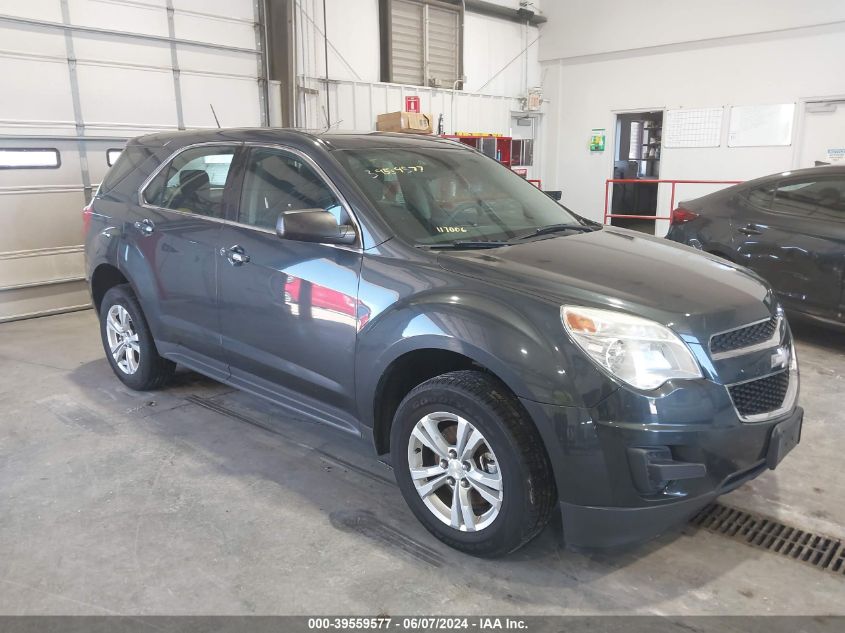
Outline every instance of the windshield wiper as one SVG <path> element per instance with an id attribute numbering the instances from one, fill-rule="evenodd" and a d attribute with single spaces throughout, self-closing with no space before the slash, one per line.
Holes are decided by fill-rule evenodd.
<path id="1" fill-rule="evenodd" d="M 538 228 L 528 233 L 512 238 L 507 242 L 511 243 L 547 234 L 566 231 L 591 232 L 596 230 L 600 230 L 600 227 L 594 226 L 570 223 L 564 224 L 554 224 Z"/>
<path id="2" fill-rule="evenodd" d="M 510 241 L 481 241 L 460 240 L 452 242 L 437 244 L 418 244 L 417 248 L 424 248 L 433 250 L 454 249 L 478 249 L 495 248 L 509 245 Z"/>
<path id="3" fill-rule="evenodd" d="M 500 240 L 459 240 L 452 242 L 436 244 L 418 244 L 417 247 L 435 250 L 483 249 L 494 248 L 511 245 L 517 242 L 551 233 L 567 231 L 590 232 L 600 229 L 600 226 L 595 226 L 569 223 L 567 224 L 555 224 L 537 228 L 528 233 L 504 241 Z"/>

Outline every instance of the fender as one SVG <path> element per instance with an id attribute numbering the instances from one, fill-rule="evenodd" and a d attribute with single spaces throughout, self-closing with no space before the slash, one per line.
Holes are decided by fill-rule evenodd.
<path id="1" fill-rule="evenodd" d="M 86 255 L 85 274 L 93 304 L 95 298 L 94 283 L 97 270 L 104 266 L 119 271 L 130 285 L 134 293 L 140 298 L 133 275 L 122 266 L 119 259 L 120 245 L 125 243 L 123 236 L 123 222 L 102 214 L 94 214 L 91 226 L 86 237 L 85 251 Z M 94 305 L 95 311 L 98 306 Z"/>
<path id="2" fill-rule="evenodd" d="M 131 240 L 127 239 L 126 232 L 129 226 L 123 225 L 120 237 L 114 240 L 117 244 L 114 260 L 123 275 L 127 278 L 144 312 L 145 317 L 155 340 L 160 342 L 165 329 L 162 322 L 161 313 L 160 291 L 156 283 L 157 276 L 145 253 Z M 154 235 L 144 239 L 155 239 Z"/>
<path id="3" fill-rule="evenodd" d="M 393 362 L 404 355 L 417 350 L 443 350 L 460 354 L 497 376 L 519 399 L 541 437 L 562 498 L 576 498 L 572 491 L 572 469 L 583 468 L 599 474 L 604 472 L 594 426 L 586 423 L 589 413 L 581 393 L 600 399 L 613 391 L 610 383 L 593 368 L 566 356 L 559 339 L 564 335 L 557 310 L 547 303 L 528 297 L 517 306 L 485 294 L 457 293 L 438 290 L 392 306 L 360 332 L 356 360 L 356 381 L 359 418 L 363 428 L 373 430 L 373 439 L 382 432 L 375 429 L 374 413 L 380 379 Z M 582 444 L 579 454 L 566 455 L 563 448 L 571 443 L 570 437 L 578 437 Z M 549 317 L 529 319 L 528 314 L 536 315 L 541 311 Z M 591 385 L 587 391 L 578 391 L 583 385 Z"/>
<path id="4" fill-rule="evenodd" d="M 363 425 L 373 427 L 373 405 L 381 376 L 396 359 L 412 351 L 434 349 L 455 352 L 468 358 L 496 375 L 520 398 L 562 406 L 586 406 L 581 395 L 592 391 L 579 391 L 580 383 L 593 381 L 595 386 L 609 384 L 593 368 L 576 376 L 571 370 L 574 362 L 564 354 L 560 340 L 564 335 L 556 310 L 547 304 L 529 297 L 517 307 L 494 296 L 464 289 L 454 291 L 438 289 L 395 303 L 368 323 L 359 333 L 356 358 L 356 385 L 358 409 Z M 538 312 L 545 313 L 546 318 L 539 317 Z"/>
<path id="5" fill-rule="evenodd" d="M 152 282 L 154 276 L 144 255 L 127 240 L 123 238 L 121 230 L 114 226 L 110 226 L 93 235 L 92 242 L 96 239 L 101 240 L 102 244 L 89 245 L 89 255 L 86 267 L 86 276 L 93 301 L 94 296 L 93 281 L 98 267 L 105 266 L 117 269 L 125 278 L 142 307 L 145 317 L 156 340 L 160 339 L 160 311 L 157 293 Z"/>

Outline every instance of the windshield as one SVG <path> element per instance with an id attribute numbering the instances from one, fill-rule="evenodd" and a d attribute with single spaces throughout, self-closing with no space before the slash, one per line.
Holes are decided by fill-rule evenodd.
<path id="1" fill-rule="evenodd" d="M 461 241 L 504 241 L 523 236 L 543 227 L 561 224 L 583 224 L 580 218 L 560 205 L 515 173 L 483 155 L 459 148 L 387 149 L 339 150 L 335 155 L 398 236 L 416 245 L 435 245 Z"/>

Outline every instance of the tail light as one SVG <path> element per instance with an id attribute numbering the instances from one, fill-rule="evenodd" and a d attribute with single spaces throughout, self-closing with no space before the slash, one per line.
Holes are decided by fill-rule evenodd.
<path id="1" fill-rule="evenodd" d="M 671 219 L 671 224 L 674 225 L 682 224 L 693 220 L 699 217 L 699 214 L 679 206 L 672 212 Z"/>
<path id="2" fill-rule="evenodd" d="M 90 226 L 92 216 L 93 212 L 93 201 L 83 208 L 82 216 L 83 222 L 83 240 L 87 236 Z"/>

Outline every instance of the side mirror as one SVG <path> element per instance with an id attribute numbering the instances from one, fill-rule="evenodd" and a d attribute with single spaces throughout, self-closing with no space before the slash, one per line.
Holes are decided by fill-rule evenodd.
<path id="1" fill-rule="evenodd" d="M 284 212 L 279 215 L 276 225 L 276 233 L 280 238 L 299 241 L 338 244 L 354 244 L 356 237 L 355 229 L 349 225 L 339 225 L 334 215 L 322 209 L 304 209 Z"/>

